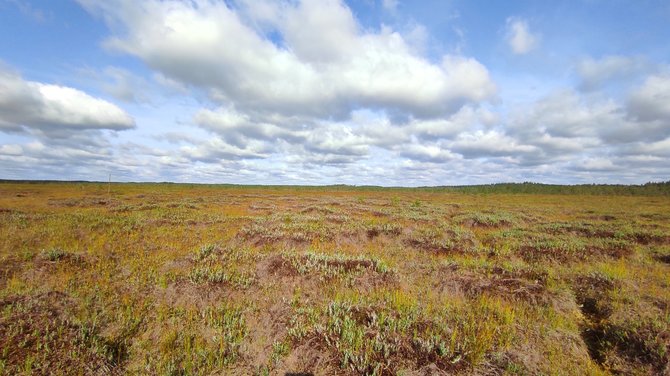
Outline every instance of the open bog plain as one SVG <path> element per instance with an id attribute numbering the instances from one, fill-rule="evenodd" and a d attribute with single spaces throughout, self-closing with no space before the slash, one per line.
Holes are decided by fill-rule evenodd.
<path id="1" fill-rule="evenodd" d="M 15 374 L 308 375 L 570 374 L 575 375 L 670 374 L 670 197 L 662 194 L 631 195 L 622 190 L 606 194 L 587 187 L 569 194 L 509 193 L 471 189 L 391 189 L 352 187 L 257 187 L 166 184 L 0 183 L 0 374 Z"/>

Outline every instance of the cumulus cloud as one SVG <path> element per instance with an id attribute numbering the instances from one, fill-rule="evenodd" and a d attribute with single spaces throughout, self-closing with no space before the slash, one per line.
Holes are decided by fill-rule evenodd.
<path id="1" fill-rule="evenodd" d="M 666 129 L 670 128 L 670 74 L 650 75 L 641 86 L 633 91 L 629 99 L 628 108 L 632 116 L 638 120 L 660 122 L 662 127 Z"/>
<path id="2" fill-rule="evenodd" d="M 506 39 L 509 46 L 513 53 L 520 55 L 527 54 L 538 46 L 540 41 L 539 35 L 532 33 L 527 21 L 516 17 L 509 17 L 506 22 Z"/>
<path id="3" fill-rule="evenodd" d="M 485 101 L 495 94 L 496 88 L 484 66 L 474 59 L 455 55 L 444 55 L 437 63 L 415 54 L 402 35 L 386 26 L 377 31 L 362 30 L 350 10 L 344 3 L 335 0 L 319 1 L 282 2 L 272 5 L 259 0 L 252 6 L 233 7 L 222 1 L 166 2 L 152 0 L 139 3 L 127 0 L 103 1 L 79 0 L 87 9 L 104 17 L 111 24 L 123 30 L 105 42 L 109 48 L 139 57 L 151 67 L 167 77 L 188 85 L 208 90 L 212 98 L 223 104 L 234 103 L 238 109 L 281 113 L 288 115 L 303 115 L 345 118 L 356 108 L 392 108 L 422 117 L 438 116 L 456 111 L 465 103 Z M 266 36 L 267 32 L 274 32 L 280 36 L 278 41 Z M 251 14 L 242 12 L 253 8 Z"/>
<path id="4" fill-rule="evenodd" d="M 612 100 L 599 101 L 595 100 L 590 101 L 573 90 L 560 90 L 540 99 L 530 107 L 526 113 L 516 119 L 516 127 L 525 130 L 539 130 L 552 136 L 559 137 L 596 137 L 600 131 L 605 129 L 610 130 L 620 127 L 623 117 L 619 106 Z"/>
<path id="5" fill-rule="evenodd" d="M 433 119 L 412 118 L 395 121 L 386 113 L 363 110 L 353 112 L 351 118 L 345 121 L 296 117 L 266 116 L 251 112 L 241 112 L 232 107 L 222 107 L 215 109 L 201 109 L 194 115 L 194 123 L 230 144 L 240 148 L 252 141 L 265 144 L 268 151 L 298 156 L 306 160 L 317 161 L 322 157 L 338 163 L 351 163 L 368 158 L 372 147 L 389 151 L 406 158 L 414 156 L 423 160 L 446 161 L 455 157 L 444 145 L 436 146 L 440 142 L 453 139 L 463 132 L 477 128 L 486 128 L 498 120 L 490 111 L 465 105 L 456 113 L 448 117 Z"/>
<path id="6" fill-rule="evenodd" d="M 14 137 L 19 140 L 26 139 L 23 143 L 11 142 L 0 137 L 0 162 L 2 175 L 9 178 L 52 179 L 104 179 L 102 171 L 121 170 L 126 167 L 115 163 L 115 147 L 109 140 L 115 132 L 135 128 L 135 123 L 132 117 L 114 104 L 99 98 L 94 97 L 75 88 L 26 80 L 6 66 L 0 66 L 0 131 L 7 133 L 18 133 Z"/>
<path id="7" fill-rule="evenodd" d="M 622 166 L 618 166 L 611 160 L 606 158 L 600 157 L 596 157 L 594 158 L 589 158 L 578 161 L 575 163 L 573 163 L 573 167 L 578 170 L 587 171 L 612 171 L 621 170 Z"/>
<path id="8" fill-rule="evenodd" d="M 537 152 L 537 147 L 530 145 L 525 145 L 520 143 L 515 139 L 501 132 L 493 130 L 494 131 L 479 131 L 472 133 L 462 133 L 450 147 L 454 151 L 461 154 L 467 158 L 477 158 L 491 156 L 499 156 L 520 155 Z"/>
<path id="9" fill-rule="evenodd" d="M 102 99 L 93 97 L 79 90 L 68 87 L 24 80 L 21 76 L 5 67 L 0 66 L 0 130 L 19 130 L 23 127 L 31 129 L 37 129 L 44 132 L 57 132 L 63 129 L 77 130 L 94 129 L 105 129 L 120 130 L 133 128 L 135 124 L 131 116 L 115 105 Z"/>
<path id="10" fill-rule="evenodd" d="M 603 144 L 618 144 L 639 141 L 652 141 L 670 134 L 670 127 L 667 121 L 660 121 L 667 114 L 663 112 L 667 103 L 662 100 L 662 85 L 656 88 L 657 82 L 646 84 L 634 91 L 628 103 L 622 103 L 610 98 L 582 95 L 574 90 L 561 90 L 542 98 L 514 117 L 510 129 L 520 134 L 545 134 L 553 137 L 575 139 L 598 139 Z"/>
<path id="11" fill-rule="evenodd" d="M 181 155 L 189 160 L 212 163 L 218 163 L 222 161 L 245 159 L 251 159 L 267 157 L 267 150 L 265 144 L 255 141 L 251 141 L 242 147 L 232 145 L 219 138 L 213 138 L 205 141 L 198 142 L 197 146 L 184 146 L 180 148 Z"/>
<path id="12" fill-rule="evenodd" d="M 447 162 L 459 158 L 459 156 L 453 153 L 447 148 L 440 145 L 411 144 L 400 151 L 400 156 L 408 158 L 412 160 L 424 162 L 441 163 Z"/>
<path id="13" fill-rule="evenodd" d="M 452 164 L 461 160 L 489 160 L 510 165 L 534 167 L 564 163 L 565 169 L 606 171 L 602 158 L 614 162 L 619 160 L 610 158 L 610 153 L 618 154 L 643 153 L 650 142 L 670 134 L 670 129 L 658 120 L 641 120 L 631 114 L 628 103 L 597 95 L 592 95 L 569 89 L 556 91 L 528 105 L 512 108 L 509 116 L 504 118 L 488 109 L 467 105 L 452 115 L 431 119 L 413 118 L 395 119 L 386 112 L 363 110 L 353 112 L 349 120 L 323 120 L 306 117 L 272 117 L 238 111 L 231 107 L 199 111 L 195 118 L 196 123 L 232 145 L 241 147 L 253 140 L 265 144 L 268 153 L 292 155 L 291 163 L 354 164 L 371 159 L 373 154 L 383 150 L 389 158 L 404 158 L 424 163 Z M 646 83 L 632 90 L 631 98 L 655 98 L 658 84 L 652 76 Z M 655 105 L 664 105 L 662 100 Z"/>
<path id="14" fill-rule="evenodd" d="M 639 143 L 633 145 L 627 150 L 628 154 L 658 157 L 670 157 L 670 138 L 666 138 L 659 141 L 647 143 Z"/>

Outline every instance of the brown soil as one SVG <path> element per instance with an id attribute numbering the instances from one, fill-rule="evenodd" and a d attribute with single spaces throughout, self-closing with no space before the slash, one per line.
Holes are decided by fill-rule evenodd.
<path id="1" fill-rule="evenodd" d="M 523 271 L 513 272 L 498 268 L 493 268 L 488 276 L 469 271 L 458 272 L 452 267 L 445 267 L 440 272 L 440 278 L 441 282 L 435 287 L 450 290 L 453 292 L 459 292 L 463 295 L 470 297 L 475 297 L 483 294 L 487 294 L 504 297 L 513 300 L 517 299 L 538 304 L 547 304 L 551 302 L 552 296 L 547 292 L 546 285 L 546 274 L 537 273 L 530 271 Z"/>
<path id="2" fill-rule="evenodd" d="M 86 375 L 110 375 L 121 374 L 120 364 L 125 358 L 125 349 L 106 342 L 98 336 L 94 329 L 81 327 L 72 316 L 73 306 L 72 300 L 66 294 L 58 292 L 50 292 L 32 296 L 11 296 L 0 301 L 0 311 L 6 312 L 0 318 L 0 352 L 6 352 L 6 373 L 13 374 L 19 373 L 19 369 L 23 368 L 30 355 L 33 361 L 31 373 L 39 375 L 67 373 L 77 370 Z"/>
<path id="3" fill-rule="evenodd" d="M 7 281 L 11 279 L 15 273 L 19 271 L 21 267 L 21 263 L 17 260 L 8 258 L 1 261 L 0 264 L 0 289 L 4 289 L 6 287 Z"/>
<path id="4" fill-rule="evenodd" d="M 670 255 L 660 255 L 656 257 L 655 257 L 658 261 L 666 264 L 670 264 Z"/>
<path id="5" fill-rule="evenodd" d="M 291 277 L 298 276 L 297 270 L 279 254 L 275 254 L 264 259 L 257 264 L 256 275 L 259 280 L 263 280 L 271 278 L 282 277 Z"/>
<path id="6" fill-rule="evenodd" d="M 336 362 L 328 353 L 320 350 L 315 341 L 307 341 L 294 347 L 291 351 L 278 365 L 276 371 L 272 374 L 287 376 L 291 375 L 296 376 L 300 375 L 305 376 L 309 375 L 316 376 L 337 374 L 341 372 L 339 368 L 333 366 Z"/>
<path id="7" fill-rule="evenodd" d="M 159 288 L 155 289 L 155 293 L 157 300 L 167 305 L 174 307 L 194 307 L 201 309 L 219 304 L 220 302 L 231 301 L 237 301 L 247 294 L 253 293 L 252 291 L 240 290 L 226 284 L 195 284 L 188 280 L 182 279 L 169 284 L 166 288 Z"/>

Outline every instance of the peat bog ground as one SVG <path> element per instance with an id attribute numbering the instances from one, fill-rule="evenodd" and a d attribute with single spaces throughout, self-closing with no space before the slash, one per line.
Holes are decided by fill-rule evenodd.
<path id="1" fill-rule="evenodd" d="M 660 195 L 522 194 L 474 193 L 445 190 L 218 186 L 165 184 L 0 183 L 0 374 L 312 375 L 411 375 L 670 374 L 670 196 Z"/>

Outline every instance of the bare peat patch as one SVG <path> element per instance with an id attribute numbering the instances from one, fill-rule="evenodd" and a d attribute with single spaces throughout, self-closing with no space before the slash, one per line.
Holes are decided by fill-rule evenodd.
<path id="1" fill-rule="evenodd" d="M 112 374 L 122 374 L 121 366 L 127 356 L 127 350 L 123 345 L 105 340 L 97 331 L 96 327 L 78 323 L 72 314 L 74 308 L 72 300 L 66 295 L 58 292 L 49 292 L 33 296 L 11 296 L 0 301 L 0 349 L 3 349 L 4 370 L 10 374 L 18 374 L 20 370 L 29 370 L 29 373 L 40 374 L 67 374 L 75 369 L 87 375 Z"/>

